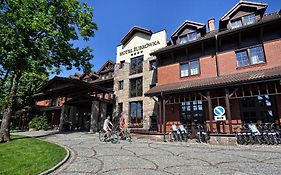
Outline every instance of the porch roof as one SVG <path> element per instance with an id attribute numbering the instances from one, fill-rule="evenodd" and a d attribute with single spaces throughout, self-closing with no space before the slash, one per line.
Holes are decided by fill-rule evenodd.
<path id="1" fill-rule="evenodd" d="M 183 92 L 212 89 L 217 88 L 229 86 L 235 86 L 245 84 L 250 84 L 257 83 L 262 81 L 266 81 L 281 80 L 281 66 L 277 67 L 264 69 L 233 74 L 216 77 L 207 78 L 183 81 L 175 83 L 168 84 L 156 86 L 149 90 L 145 93 L 145 96 L 159 96 L 161 93 L 166 94 L 173 94 Z"/>

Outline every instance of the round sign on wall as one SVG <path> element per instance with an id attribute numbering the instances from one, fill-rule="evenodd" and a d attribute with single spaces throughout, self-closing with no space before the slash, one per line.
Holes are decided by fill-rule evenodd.
<path id="1" fill-rule="evenodd" d="M 218 116 L 221 116 L 225 114 L 225 109 L 221 106 L 216 106 L 214 109 L 214 114 Z"/>

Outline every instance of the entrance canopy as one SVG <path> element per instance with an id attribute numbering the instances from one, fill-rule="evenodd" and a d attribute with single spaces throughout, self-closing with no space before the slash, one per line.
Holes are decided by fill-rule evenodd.
<path id="1" fill-rule="evenodd" d="M 109 94 L 113 92 L 112 91 L 106 88 L 105 88 L 92 84 L 79 80 L 75 79 L 60 77 L 55 77 L 52 79 L 43 86 L 40 88 L 38 90 L 33 96 L 34 99 L 39 100 L 44 100 L 50 98 L 62 97 L 66 97 L 72 99 L 80 99 L 84 98 L 89 99 L 93 99 L 97 98 L 105 100 L 109 100 L 110 99 L 105 99 L 105 94 Z"/>

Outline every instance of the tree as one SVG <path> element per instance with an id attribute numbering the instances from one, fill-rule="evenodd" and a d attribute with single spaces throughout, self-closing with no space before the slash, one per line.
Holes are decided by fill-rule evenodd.
<path id="1" fill-rule="evenodd" d="M 65 66 L 68 70 L 75 66 L 78 70 L 83 69 L 85 73 L 91 69 L 91 64 L 88 62 L 93 58 L 90 47 L 80 48 L 74 46 L 72 42 L 79 39 L 80 37 L 84 40 L 89 40 L 94 34 L 97 29 L 97 25 L 92 21 L 93 17 L 93 9 L 88 7 L 86 3 L 81 4 L 78 0 L 0 0 L 0 61 L 1 69 L 9 72 L 11 76 L 11 87 L 8 100 L 8 103 L 3 116 L 0 132 L 4 135 L 4 141 L 10 141 L 10 120 L 14 109 L 19 81 L 23 74 L 35 69 L 38 74 L 48 71 L 59 71 L 61 66 Z"/>

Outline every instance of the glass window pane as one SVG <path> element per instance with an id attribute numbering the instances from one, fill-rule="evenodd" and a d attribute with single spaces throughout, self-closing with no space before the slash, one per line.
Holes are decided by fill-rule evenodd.
<path id="1" fill-rule="evenodd" d="M 194 61 L 190 62 L 190 73 L 191 75 L 195 75 L 200 74 L 199 67 L 200 69 L 200 66 L 199 61 Z"/>
<path id="2" fill-rule="evenodd" d="M 231 23 L 231 28 L 233 29 L 238 28 L 242 26 L 242 22 L 239 18 L 239 20 L 233 21 Z"/>
<path id="3" fill-rule="evenodd" d="M 188 36 L 188 41 L 192 41 L 197 39 L 197 32 L 194 32 L 190 33 L 186 36 Z"/>
<path id="4" fill-rule="evenodd" d="M 202 110 L 202 108 L 203 110 L 202 105 L 198 105 L 198 110 Z"/>
<path id="5" fill-rule="evenodd" d="M 183 35 L 185 36 L 181 36 L 179 37 L 180 41 L 180 44 L 186 43 L 187 41 L 187 35 Z"/>
<path id="6" fill-rule="evenodd" d="M 250 60 L 251 58 L 251 62 L 252 64 L 256 64 L 263 63 L 264 62 L 264 58 L 263 49 L 260 45 L 259 47 L 251 48 L 250 51 L 251 56 Z"/>
<path id="7" fill-rule="evenodd" d="M 181 66 L 180 64 L 181 76 L 181 77 L 188 76 L 189 75 L 188 68 L 189 70 L 189 65 L 187 64 L 182 64 Z"/>
<path id="8" fill-rule="evenodd" d="M 131 65 L 130 69 L 131 67 L 130 73 L 133 74 L 139 73 L 143 72 L 143 56 L 139 56 L 139 57 L 132 58 L 131 61 Z"/>
<path id="9" fill-rule="evenodd" d="M 248 55 L 246 50 L 244 51 L 236 52 L 236 54 L 237 66 L 240 67 L 249 65 Z"/>
<path id="10" fill-rule="evenodd" d="M 252 24 L 256 22 L 255 14 L 251 14 L 251 15 L 244 16 L 243 19 L 243 24 L 246 25 Z"/>

